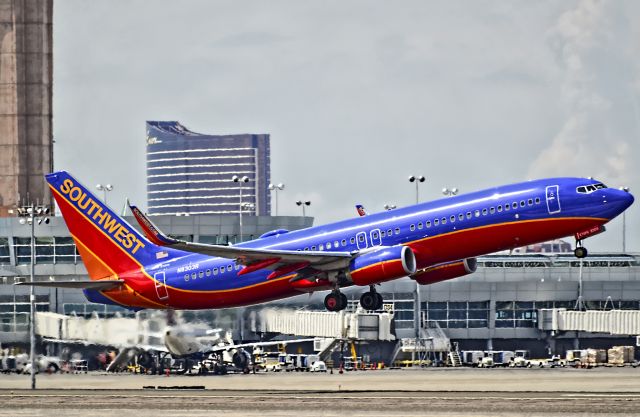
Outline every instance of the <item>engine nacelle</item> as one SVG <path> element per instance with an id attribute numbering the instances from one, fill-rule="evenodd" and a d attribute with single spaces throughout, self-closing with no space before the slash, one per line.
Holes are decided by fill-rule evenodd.
<path id="1" fill-rule="evenodd" d="M 416 272 L 411 278 L 422 285 L 427 285 L 442 281 L 451 279 L 470 274 L 476 271 L 477 267 L 477 262 L 476 258 L 469 258 L 461 260 L 445 263 L 429 267 Z"/>
<path id="2" fill-rule="evenodd" d="M 363 254 L 357 257 L 350 262 L 349 271 L 352 282 L 357 285 L 370 285 L 414 274 L 416 271 L 416 260 L 411 248 L 404 246 L 394 246 L 381 248 L 374 251 Z"/>

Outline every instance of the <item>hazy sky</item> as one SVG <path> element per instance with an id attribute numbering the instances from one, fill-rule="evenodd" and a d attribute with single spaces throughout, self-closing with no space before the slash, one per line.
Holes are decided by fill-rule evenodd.
<path id="1" fill-rule="evenodd" d="M 421 200 L 440 198 L 442 186 L 456 186 L 464 192 L 532 178 L 555 176 L 593 176 L 614 187 L 625 185 L 640 192 L 640 1 L 296 1 L 102 1 L 67 0 L 54 2 L 54 108 L 55 168 L 70 170 L 87 185 L 112 182 L 111 205 L 121 207 L 126 196 L 146 207 L 145 152 L 145 120 L 178 120 L 192 130 L 205 133 L 271 133 L 272 181 L 287 184 L 279 199 L 279 214 L 300 214 L 295 199 L 311 199 L 309 213 L 322 223 L 356 215 L 353 205 L 361 202 L 370 211 L 379 211 L 386 202 L 404 206 L 415 201 L 415 187 L 407 181 L 408 174 L 425 175 L 428 181 L 421 186 Z M 621 249 L 621 218 L 608 225 L 609 232 L 586 242 L 593 251 Z M 627 212 L 627 249 L 640 251 L 640 201 Z"/>

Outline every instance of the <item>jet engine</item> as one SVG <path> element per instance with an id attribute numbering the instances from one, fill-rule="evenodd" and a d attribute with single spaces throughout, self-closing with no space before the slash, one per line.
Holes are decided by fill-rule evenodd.
<path id="1" fill-rule="evenodd" d="M 409 247 L 397 245 L 399 246 L 385 247 L 362 254 L 351 261 L 349 267 L 349 272 L 351 280 L 354 284 L 363 286 L 370 285 L 414 274 L 416 271 L 416 260 L 413 252 Z"/>
<path id="2" fill-rule="evenodd" d="M 477 267 L 477 262 L 476 258 L 469 258 L 441 264 L 422 269 L 411 276 L 417 282 L 422 285 L 426 285 L 467 275 L 476 271 Z"/>
<path id="3" fill-rule="evenodd" d="M 244 349 L 240 348 L 233 354 L 232 361 L 234 365 L 237 369 L 241 370 L 246 373 L 249 369 L 249 365 L 251 364 L 251 354 Z"/>

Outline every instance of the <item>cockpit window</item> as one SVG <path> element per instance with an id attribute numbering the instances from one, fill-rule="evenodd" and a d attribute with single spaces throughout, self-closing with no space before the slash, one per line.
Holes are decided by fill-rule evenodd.
<path id="1" fill-rule="evenodd" d="M 598 183 L 594 184 L 591 184 L 577 187 L 576 190 L 578 193 L 587 194 L 591 193 L 599 189 L 608 188 L 602 183 Z"/>

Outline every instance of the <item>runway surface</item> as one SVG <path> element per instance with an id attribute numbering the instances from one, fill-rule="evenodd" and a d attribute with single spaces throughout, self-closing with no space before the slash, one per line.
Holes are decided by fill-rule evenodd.
<path id="1" fill-rule="evenodd" d="M 202 416 L 222 413 L 226 416 L 295 416 L 312 415 L 335 416 L 495 416 L 565 416 L 640 415 L 640 369 L 624 368 L 600 368 L 591 370 L 573 369 L 446 369 L 362 371 L 340 375 L 297 373 L 213 376 L 178 376 L 110 375 L 98 373 L 75 375 L 38 375 L 38 390 L 29 390 L 29 377 L 21 375 L 0 375 L 0 415 L 24 416 L 47 415 L 83 416 L 88 415 L 117 416 L 127 415 L 146 416 Z"/>

